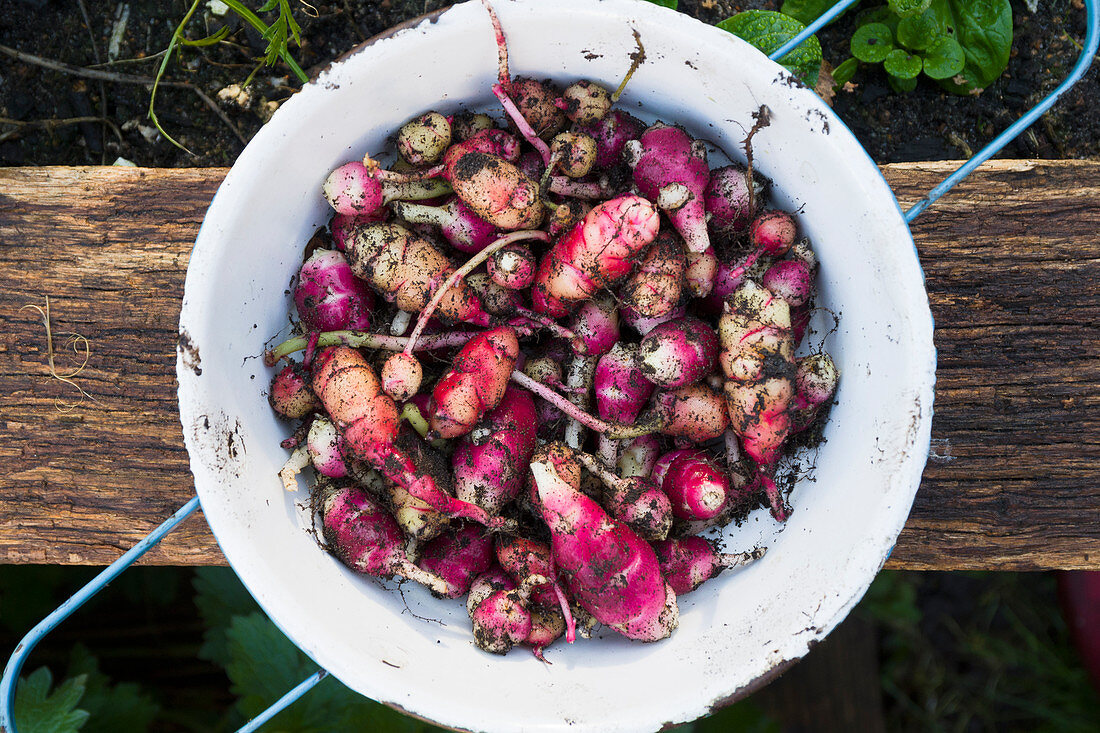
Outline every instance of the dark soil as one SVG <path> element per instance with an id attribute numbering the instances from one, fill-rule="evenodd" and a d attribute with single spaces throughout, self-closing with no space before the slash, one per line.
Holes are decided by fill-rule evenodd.
<path id="1" fill-rule="evenodd" d="M 234 32 L 217 46 L 186 48 L 168 63 L 165 79 L 192 84 L 218 102 L 229 123 L 213 112 L 192 89 L 160 87 L 156 107 L 162 126 L 195 155 L 174 147 L 156 132 L 147 116 L 149 85 L 91 80 L 6 57 L 0 67 L 0 165 L 73 165 L 110 163 L 121 157 L 143 166 L 176 167 L 230 165 L 276 104 L 293 94 L 300 84 L 284 65 L 258 71 L 250 88 L 251 100 L 244 105 L 218 98 L 218 92 L 247 78 L 267 45 L 257 32 L 243 26 L 230 11 L 223 18 L 209 14 L 204 2 L 185 33 L 196 40 L 227 24 Z M 1058 84 L 1076 60 L 1084 30 L 1084 13 L 1078 0 L 1045 0 L 1033 15 L 1022 2 L 1014 2 L 1015 35 L 1009 71 L 978 97 L 957 97 L 923 82 L 914 93 L 899 96 L 890 90 L 881 71 L 862 69 L 854 80 L 854 89 L 840 92 L 834 102 L 836 110 L 878 162 L 968 157 Z M 114 63 L 96 68 L 152 79 L 173 30 L 190 6 L 190 2 L 149 0 L 107 3 L 65 0 L 0 0 L 0 44 L 41 58 L 87 68 L 105 62 L 118 7 L 129 6 L 129 16 Z M 298 0 L 292 4 L 302 28 L 302 47 L 291 49 L 302 68 L 311 74 L 366 39 L 398 23 L 447 4 L 441 0 L 345 0 L 308 6 Z M 1082 158 L 1100 157 L 1100 73 L 1095 67 L 1052 111 L 1002 152 L 1005 157 Z M 726 2 L 722 0 L 682 0 L 680 10 L 711 24 L 748 7 L 776 8 L 779 2 Z M 845 58 L 854 20 L 851 12 L 821 34 L 826 60 L 836 65 Z M 98 118 L 74 123 L 73 118 Z"/>

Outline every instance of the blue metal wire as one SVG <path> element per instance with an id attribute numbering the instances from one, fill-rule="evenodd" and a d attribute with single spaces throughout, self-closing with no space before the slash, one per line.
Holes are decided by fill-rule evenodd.
<path id="1" fill-rule="evenodd" d="M 978 167 L 996 154 L 1053 106 L 1061 95 L 1075 84 L 1087 72 L 1100 45 L 1100 0 L 1085 0 L 1087 15 L 1087 29 L 1083 49 L 1073 70 L 1055 90 L 935 187 L 903 215 L 909 224 L 933 203 L 964 179 Z M 857 0 L 842 0 L 768 57 L 774 61 L 778 61 Z"/>
<path id="2" fill-rule="evenodd" d="M 7 733 L 18 733 L 13 714 L 15 690 L 21 669 L 26 659 L 41 639 L 149 550 L 161 541 L 164 536 L 195 511 L 200 506 L 197 495 L 178 510 L 172 516 L 101 572 L 63 604 L 46 617 L 24 636 L 7 664 L 0 682 L 0 731 Z"/>
<path id="3" fill-rule="evenodd" d="M 770 59 L 777 62 L 796 48 L 805 40 L 827 24 L 849 7 L 860 0 L 841 0 L 789 41 L 783 45 L 769 56 Z"/>
<path id="4" fill-rule="evenodd" d="M 304 680 L 259 715 L 251 720 L 244 726 L 238 729 L 237 733 L 253 733 L 272 718 L 307 692 L 327 676 L 327 670 L 321 669 Z"/>
<path id="5" fill-rule="evenodd" d="M 1087 30 L 1083 49 L 1075 66 L 1068 77 L 1049 95 L 1022 117 L 1011 125 L 980 151 L 933 189 L 905 213 L 905 220 L 910 223 L 930 205 L 1003 148 L 1052 107 L 1061 95 L 1076 83 L 1088 70 L 1100 45 L 1100 13 L 1098 13 L 1098 0 L 1085 0 L 1087 11 Z"/>

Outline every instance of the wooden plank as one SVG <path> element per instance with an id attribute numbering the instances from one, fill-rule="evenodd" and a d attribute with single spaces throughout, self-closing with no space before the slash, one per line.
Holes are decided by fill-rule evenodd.
<path id="1" fill-rule="evenodd" d="M 913 232 L 925 271 L 936 327 L 938 366 L 932 453 L 918 496 L 890 566 L 917 569 L 980 568 L 997 569 L 1100 568 L 1100 281 L 1100 166 L 1095 162 L 994 161 L 954 190 L 914 222 Z M 958 165 L 951 163 L 888 165 L 883 171 L 902 204 L 914 202 Z"/>
<path id="2" fill-rule="evenodd" d="M 101 564 L 113 560 L 193 494 L 176 408 L 174 369 L 178 310 L 190 246 L 225 169 L 157 169 L 107 168 L 0 168 L 0 265 L 5 277 L 0 299 L 0 454 L 6 469 L 0 484 L 0 562 Z M 916 503 L 887 567 L 918 569 L 981 569 L 1100 568 L 1100 273 L 1100 163 L 1087 161 L 992 161 L 918 219 L 914 227 L 936 321 L 939 364 L 932 453 Z M 80 333 L 92 343 L 88 365 L 75 379 L 95 398 L 66 413 L 55 402 L 77 397 L 71 386 L 46 378 L 45 336 L 39 314 L 22 306 L 43 303 L 48 294 L 59 348 L 68 332 Z M 150 554 L 148 562 L 167 564 L 224 563 L 202 519 L 193 517 Z M 913 163 L 884 166 L 884 173 L 903 204 L 915 201 L 957 164 Z M 58 360 L 58 372 L 73 368 L 71 354 Z"/>

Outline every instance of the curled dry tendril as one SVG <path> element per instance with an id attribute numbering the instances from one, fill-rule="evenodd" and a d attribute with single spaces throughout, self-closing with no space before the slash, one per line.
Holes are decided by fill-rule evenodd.
<path id="1" fill-rule="evenodd" d="M 77 368 L 66 374 L 59 374 L 56 369 L 50 313 L 49 296 L 45 297 L 45 308 L 35 304 L 24 305 L 20 310 L 33 309 L 39 312 L 45 325 L 49 377 L 71 386 L 77 390 L 81 396 L 77 402 L 67 403 L 59 398 L 56 401 L 56 409 L 61 412 L 70 412 L 80 405 L 86 398 L 96 402 L 95 398 L 89 394 L 72 379 L 81 373 L 86 367 L 90 358 L 90 343 L 86 337 L 78 334 L 71 334 L 64 346 L 72 345 L 75 354 L 84 359 Z"/>

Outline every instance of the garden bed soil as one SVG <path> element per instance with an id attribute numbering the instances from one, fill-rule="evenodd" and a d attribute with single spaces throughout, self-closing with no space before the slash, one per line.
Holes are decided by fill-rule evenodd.
<path id="1" fill-rule="evenodd" d="M 226 24 L 234 30 L 222 44 L 186 49 L 169 61 L 164 79 L 193 85 L 215 102 L 222 114 L 216 114 L 192 88 L 159 88 L 156 109 L 163 128 L 192 152 L 185 152 L 163 139 L 147 117 L 150 92 L 148 85 L 94 80 L 5 57 L 0 81 L 0 165 L 73 165 L 110 164 L 120 157 L 143 167 L 228 166 L 275 107 L 298 89 L 298 81 L 285 65 L 258 70 L 244 96 L 230 93 L 253 72 L 266 44 L 257 32 L 242 25 L 231 12 L 219 17 L 209 12 L 204 1 L 186 30 L 187 37 L 198 40 Z M 1080 0 L 1041 0 L 1034 14 L 1021 2 L 1013 2 L 1015 31 L 1009 70 L 979 96 L 950 95 L 925 79 L 912 94 L 892 93 L 881 70 L 863 69 L 833 101 L 835 109 L 877 162 L 965 158 L 986 143 L 1059 83 L 1076 61 L 1085 25 Z M 0 44 L 40 58 L 86 68 L 105 62 L 123 7 L 129 10 L 124 32 L 116 35 L 115 62 L 99 69 L 150 79 L 155 76 L 162 52 L 190 3 L 153 0 L 99 3 L 53 0 L 0 0 Z M 362 41 L 408 19 L 444 6 L 440 0 L 343 1 L 308 5 L 297 0 L 291 4 L 301 27 L 301 47 L 290 48 L 304 70 L 311 75 Z M 1094 68 L 1055 108 L 1002 152 L 1004 158 L 1094 158 L 1100 156 L 1100 68 Z M 732 3 L 719 0 L 682 0 L 680 10 L 711 24 L 745 8 L 775 8 L 779 2 Z M 820 34 L 827 63 L 838 64 L 848 56 L 847 46 L 855 21 L 851 12 Z"/>

